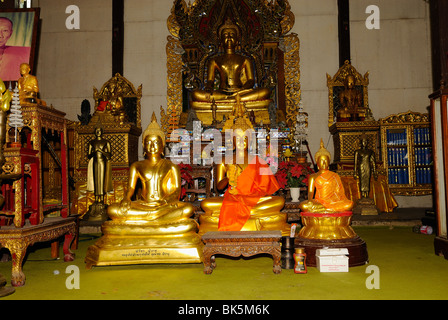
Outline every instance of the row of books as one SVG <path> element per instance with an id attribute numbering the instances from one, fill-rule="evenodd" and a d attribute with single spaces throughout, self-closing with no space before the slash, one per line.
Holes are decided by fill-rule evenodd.
<path id="1" fill-rule="evenodd" d="M 401 148 L 389 148 L 387 149 L 388 161 L 388 166 L 407 166 L 409 162 L 408 161 L 408 154 L 406 146 Z"/>
<path id="2" fill-rule="evenodd" d="M 430 133 L 429 128 L 415 128 L 414 131 L 414 143 L 415 145 L 424 144 L 430 144 Z"/>
<path id="3" fill-rule="evenodd" d="M 388 178 L 389 184 L 409 184 L 409 172 L 408 168 L 388 168 Z M 432 184 L 432 167 L 418 167 L 415 169 L 416 173 L 416 184 Z"/>
<path id="4" fill-rule="evenodd" d="M 389 184 L 409 184 L 409 172 L 408 168 L 389 168 L 388 171 L 388 178 Z"/>
<path id="5" fill-rule="evenodd" d="M 432 156 L 431 147 L 415 147 L 414 151 L 415 153 L 415 164 L 418 165 L 430 165 L 432 161 Z"/>
<path id="6" fill-rule="evenodd" d="M 387 130 L 386 133 L 387 145 L 406 145 L 407 143 L 407 141 L 406 130 L 398 131 L 399 132 L 395 131 Z"/>
<path id="7" fill-rule="evenodd" d="M 419 184 L 428 184 L 432 183 L 432 168 L 430 167 L 417 167 L 416 170 L 416 183 Z"/>

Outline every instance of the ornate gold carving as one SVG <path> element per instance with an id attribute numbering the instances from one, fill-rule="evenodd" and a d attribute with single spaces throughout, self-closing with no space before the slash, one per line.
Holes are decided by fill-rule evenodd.
<path id="1" fill-rule="evenodd" d="M 336 112 L 338 111 L 339 103 L 339 91 L 344 88 L 345 79 L 349 76 L 353 76 L 355 80 L 355 86 L 362 86 L 363 100 L 363 107 L 369 110 L 368 96 L 369 72 L 366 72 L 364 76 L 363 76 L 351 65 L 349 61 L 345 61 L 344 65 L 340 67 L 336 74 L 332 77 L 327 73 L 327 81 L 329 104 L 329 119 L 328 126 L 331 127 L 336 121 Z"/>
<path id="2" fill-rule="evenodd" d="M 168 104 L 166 114 L 161 106 L 161 125 L 162 129 L 166 134 L 170 133 L 169 119 L 174 113 L 179 117 L 176 119 L 180 119 L 180 115 L 182 112 L 182 57 L 183 49 L 180 41 L 172 36 L 168 36 L 168 42 L 166 47 L 167 59 L 167 69 L 168 73 L 167 78 L 167 102 Z"/>
<path id="3" fill-rule="evenodd" d="M 295 33 L 284 37 L 285 55 L 285 84 L 286 106 L 286 121 L 289 127 L 295 127 L 298 109 L 301 98 L 300 76 L 299 53 L 300 44 L 298 36 Z"/>
<path id="4" fill-rule="evenodd" d="M 429 118 L 429 114 L 424 114 L 416 112 L 411 111 L 407 111 L 402 113 L 391 115 L 385 118 L 380 119 L 380 124 L 387 124 L 392 123 L 396 124 L 403 123 L 411 123 L 411 124 L 423 122 L 429 124 L 430 120 Z"/>
<path id="5" fill-rule="evenodd" d="M 137 91 L 131 82 L 124 77 L 117 72 L 113 77 L 103 84 L 102 88 L 98 91 L 94 86 L 93 89 L 93 97 L 95 101 L 95 111 L 92 119 L 90 123 L 94 123 L 97 118 L 94 119 L 95 115 L 103 113 L 105 112 L 97 109 L 101 100 L 108 101 L 112 90 L 119 90 L 123 100 L 127 98 L 134 98 L 136 102 L 135 105 L 135 122 L 131 121 L 133 123 L 139 128 L 141 128 L 141 106 L 140 102 L 142 94 L 142 85 L 139 86 Z"/>
<path id="6" fill-rule="evenodd" d="M 285 52 L 284 68 L 285 72 L 285 106 L 277 106 L 285 109 L 287 123 L 291 126 L 295 124 L 297 113 L 297 107 L 300 99 L 299 41 L 296 34 L 287 35 L 294 25 L 295 19 L 288 1 L 286 0 L 272 2 L 267 0 L 197 0 L 187 5 L 184 0 L 175 0 L 170 15 L 167 20 L 167 27 L 170 33 L 166 49 L 167 55 L 167 105 L 166 112 L 161 106 L 161 120 L 163 131 L 169 132 L 169 119 L 175 114 L 180 118 L 183 106 L 187 101 L 183 101 L 183 81 L 186 88 L 191 89 L 200 87 L 204 82 L 204 71 L 208 56 L 219 53 L 219 40 L 217 34 L 217 29 L 224 21 L 229 12 L 240 29 L 243 35 L 239 50 L 246 53 L 254 60 L 256 76 L 261 86 L 270 87 L 277 85 L 277 67 L 278 61 L 276 53 L 268 58 L 265 54 L 265 46 L 269 43 L 275 43 L 275 53 L 278 47 Z M 255 28 L 245 22 L 248 18 L 248 14 L 260 24 Z M 266 124 L 269 120 L 267 114 L 258 118 Z M 210 118 L 205 115 L 202 119 L 208 123 Z M 211 13 L 213 10 L 213 15 L 204 15 L 203 13 Z M 176 125 L 180 125 L 178 119 Z"/>

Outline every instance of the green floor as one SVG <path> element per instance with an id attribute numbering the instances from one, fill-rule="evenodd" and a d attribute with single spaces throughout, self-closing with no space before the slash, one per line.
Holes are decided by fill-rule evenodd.
<path id="1" fill-rule="evenodd" d="M 434 254 L 433 245 L 434 235 L 413 234 L 411 227 L 355 227 L 356 233 L 366 241 L 370 259 L 369 264 L 364 266 L 350 268 L 348 273 L 321 273 L 315 268 L 309 268 L 307 274 L 294 274 L 293 270 L 283 270 L 281 274 L 273 274 L 272 269 L 272 259 L 266 256 L 246 259 L 232 259 L 218 256 L 216 260 L 217 267 L 211 275 L 204 275 L 201 264 L 95 267 L 90 270 L 85 269 L 84 260 L 87 247 L 95 241 L 92 236 L 82 234 L 74 263 L 66 263 L 61 260 L 50 260 L 50 248 L 45 246 L 30 250 L 22 269 L 27 277 L 25 286 L 16 288 L 15 293 L 0 300 L 41 299 L 95 299 L 99 300 L 116 299 L 150 299 L 187 300 L 219 299 L 269 300 L 344 299 L 448 299 L 448 261 Z M 365 271 L 369 265 L 377 265 L 379 272 L 379 289 L 368 289 L 365 282 L 371 274 Z M 79 268 L 79 289 L 68 289 L 65 283 L 74 284 L 73 273 L 66 273 L 66 268 L 73 265 Z M 11 278 L 11 262 L 0 262 L 0 273 L 4 275 L 9 282 Z"/>

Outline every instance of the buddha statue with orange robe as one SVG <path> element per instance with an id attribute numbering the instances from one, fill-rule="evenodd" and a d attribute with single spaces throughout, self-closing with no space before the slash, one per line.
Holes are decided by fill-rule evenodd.
<path id="1" fill-rule="evenodd" d="M 325 148 L 322 140 L 321 139 L 320 150 L 316 153 L 315 157 L 318 169 L 319 171 L 309 176 L 308 195 L 308 200 L 301 202 L 299 206 L 302 211 L 318 213 L 333 213 L 337 212 L 348 211 L 353 208 L 353 202 L 346 197 L 341 180 L 338 174 L 329 170 L 329 166 L 331 157 L 329 152 Z"/>
<path id="2" fill-rule="evenodd" d="M 338 174 L 329 170 L 329 165 L 331 157 L 329 152 L 325 149 L 322 139 L 321 141 L 320 148 L 315 157 L 319 171 L 309 176 L 308 193 L 308 199 L 298 204 L 301 211 L 301 218 L 303 227 L 299 232 L 298 237 L 308 239 L 332 240 L 352 238 L 356 237 L 356 234 L 350 225 L 352 216 L 353 201 L 348 199 L 345 194 L 344 187 Z"/>
<path id="3" fill-rule="evenodd" d="M 283 197 L 271 195 L 279 189 L 278 183 L 267 163 L 255 155 L 250 155 L 248 151 L 249 140 L 246 130 L 254 130 L 246 114 L 240 115 L 233 119 L 226 121 L 227 129 L 234 128 L 234 151 L 232 161 L 228 162 L 224 161 L 216 166 L 217 174 L 217 189 L 222 190 L 227 189 L 223 197 L 215 197 L 206 199 L 201 202 L 201 206 L 205 213 L 199 216 L 199 235 L 209 231 L 249 231 L 272 230 L 281 230 L 284 235 L 289 233 L 290 228 L 287 222 L 287 214 L 280 212 L 284 205 L 285 201 Z"/>

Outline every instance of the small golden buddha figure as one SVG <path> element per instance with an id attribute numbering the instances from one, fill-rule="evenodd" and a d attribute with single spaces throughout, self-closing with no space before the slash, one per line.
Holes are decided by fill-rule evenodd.
<path id="1" fill-rule="evenodd" d="M 345 88 L 341 93 L 339 97 L 341 105 L 340 111 L 338 109 L 338 118 L 343 119 L 359 120 L 359 118 L 365 116 L 365 112 L 362 106 L 362 95 L 355 87 L 355 79 L 353 75 L 348 75 L 345 80 Z"/>
<path id="2" fill-rule="evenodd" d="M 247 117 L 238 117 L 234 120 L 234 149 L 233 158 L 229 163 L 225 161 L 217 165 L 217 190 L 227 189 L 223 197 L 214 197 L 203 200 L 200 204 L 205 213 L 199 217 L 199 235 L 209 231 L 248 231 L 271 230 L 280 230 L 286 235 L 289 231 L 286 214 L 280 212 L 285 202 L 284 198 L 279 196 L 271 196 L 280 188 L 268 165 L 261 159 L 254 155 L 250 155 L 248 151 L 249 142 L 246 129 L 252 129 L 250 121 Z M 233 120 L 229 120 L 225 123 L 229 125 Z"/>
<path id="3" fill-rule="evenodd" d="M 350 225 L 352 214 L 353 202 L 347 198 L 339 175 L 329 170 L 330 154 L 325 148 L 322 139 L 320 148 L 315 157 L 317 166 L 319 171 L 309 176 L 308 195 L 308 199 L 300 203 L 298 207 L 302 210 L 301 216 L 303 227 L 299 232 L 299 237 L 310 239 L 339 239 L 354 238 L 356 234 Z"/>
<path id="4" fill-rule="evenodd" d="M 111 114 L 118 117 L 121 124 L 127 119 L 126 113 L 124 108 L 123 99 L 122 89 L 119 85 L 112 83 L 109 85 L 108 104 L 107 108 L 111 113 Z"/>
<path id="5" fill-rule="evenodd" d="M 20 66 L 20 72 L 22 78 L 18 79 L 19 99 L 21 104 L 38 104 L 45 105 L 45 102 L 39 99 L 38 98 L 39 89 L 37 77 L 34 76 L 29 73 L 31 69 L 29 64 L 23 62 Z"/>
<path id="6" fill-rule="evenodd" d="M 102 228 L 104 236 L 93 246 L 89 250 L 86 258 L 87 266 L 96 265 L 143 263 L 196 263 L 201 261 L 202 244 L 197 232 L 197 222 L 191 218 L 194 212 L 193 205 L 179 201 L 181 186 L 180 168 L 162 156 L 165 144 L 165 136 L 158 124 L 153 113 L 152 121 L 143 134 L 143 146 L 145 159 L 132 164 L 130 168 L 127 194 L 121 202 L 110 205 L 107 210 L 110 220 L 103 223 Z M 132 200 L 139 179 L 142 186 L 141 199 Z"/>
<path id="7" fill-rule="evenodd" d="M 200 102 L 210 102 L 214 99 L 219 109 L 219 101 L 235 102 L 237 93 L 239 94 L 242 102 L 269 99 L 270 95 L 270 90 L 266 88 L 254 88 L 255 82 L 253 63 L 249 58 L 236 52 L 236 47 L 238 46 L 240 37 L 240 29 L 231 20 L 227 20 L 218 30 L 218 35 L 224 49 L 224 53 L 210 59 L 207 66 L 207 81 L 203 90 L 194 90 L 192 93 L 192 100 Z M 215 90 L 214 88 L 216 72 L 219 74 L 219 88 Z"/>
<path id="8" fill-rule="evenodd" d="M 327 149 L 324 148 L 323 140 L 321 140 L 319 151 L 315 154 L 315 160 L 319 171 L 309 176 L 308 193 L 308 200 L 301 202 L 299 206 L 301 210 L 305 212 L 322 213 L 331 213 L 347 211 L 351 210 L 353 206 L 353 202 L 346 197 L 341 180 L 338 174 L 329 170 L 329 166 L 331 157 Z"/>

